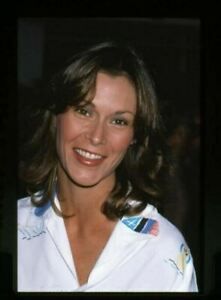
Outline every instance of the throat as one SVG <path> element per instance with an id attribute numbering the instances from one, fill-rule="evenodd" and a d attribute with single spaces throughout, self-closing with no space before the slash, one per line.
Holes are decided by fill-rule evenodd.
<path id="1" fill-rule="evenodd" d="M 78 279 L 80 285 L 86 284 L 91 273 L 96 263 L 103 252 L 108 241 L 109 240 L 116 225 L 116 221 L 114 222 L 109 220 L 103 223 L 101 223 L 93 228 L 88 228 L 88 231 L 84 231 L 86 230 L 81 228 L 76 228 L 74 224 L 66 220 L 65 225 L 69 242 L 72 255 Z"/>

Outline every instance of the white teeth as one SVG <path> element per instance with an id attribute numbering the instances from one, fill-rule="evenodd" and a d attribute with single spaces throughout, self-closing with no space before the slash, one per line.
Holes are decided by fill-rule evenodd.
<path id="1" fill-rule="evenodd" d="M 82 156 L 86 158 L 94 160 L 99 159 L 103 158 L 102 157 L 102 156 L 96 154 L 90 153 L 81 149 L 76 149 L 74 150 Z"/>

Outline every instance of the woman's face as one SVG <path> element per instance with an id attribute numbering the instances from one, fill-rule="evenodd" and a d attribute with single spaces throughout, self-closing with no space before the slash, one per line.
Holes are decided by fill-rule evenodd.
<path id="1" fill-rule="evenodd" d="M 101 72 L 97 75 L 95 96 L 92 102 L 83 104 L 78 107 L 69 107 L 65 112 L 58 115 L 56 121 L 57 130 L 56 143 L 59 162 L 59 176 L 64 176 L 78 185 L 87 187 L 96 185 L 102 182 L 113 182 L 115 175 L 115 170 L 122 160 L 133 139 L 134 129 L 134 122 L 136 111 L 136 95 L 135 88 L 125 76 L 112 76 Z"/>

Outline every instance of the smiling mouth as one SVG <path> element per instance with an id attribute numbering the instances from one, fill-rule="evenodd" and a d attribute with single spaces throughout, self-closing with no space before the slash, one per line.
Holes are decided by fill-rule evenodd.
<path id="1" fill-rule="evenodd" d="M 105 157 L 95 153 L 89 152 L 85 150 L 78 148 L 74 149 L 74 151 L 78 153 L 81 156 L 86 159 L 93 160 L 100 160 L 105 158 Z"/>

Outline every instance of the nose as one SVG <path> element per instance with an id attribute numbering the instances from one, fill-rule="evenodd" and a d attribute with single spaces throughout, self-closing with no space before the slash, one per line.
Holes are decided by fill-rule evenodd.
<path id="1" fill-rule="evenodd" d="M 95 146 L 100 145 L 104 145 L 106 142 L 106 135 L 105 124 L 101 123 L 103 122 L 95 121 L 93 125 L 91 124 L 87 131 L 86 136 L 86 137 L 91 143 L 91 144 Z"/>

